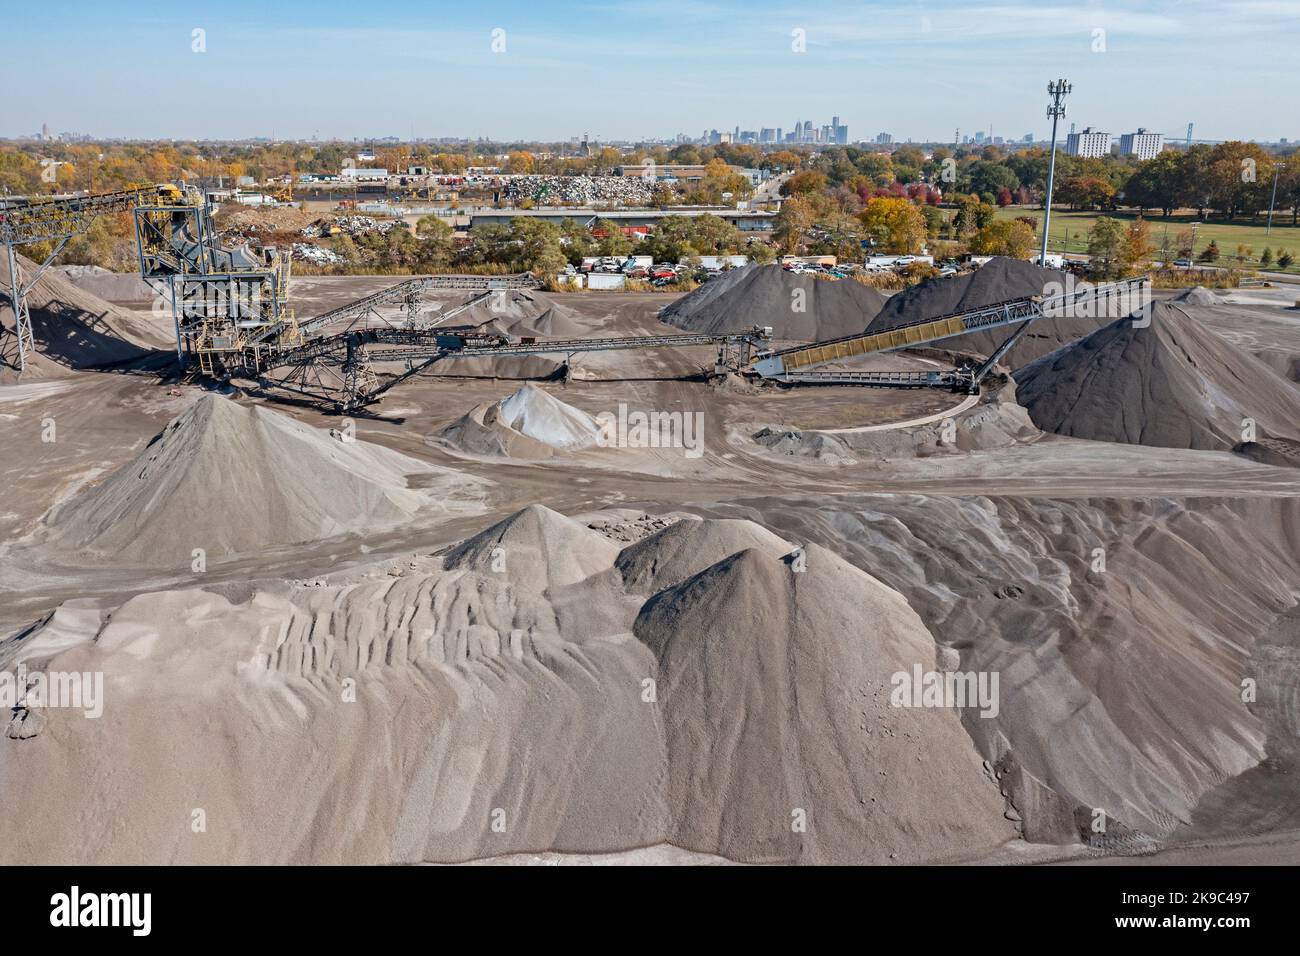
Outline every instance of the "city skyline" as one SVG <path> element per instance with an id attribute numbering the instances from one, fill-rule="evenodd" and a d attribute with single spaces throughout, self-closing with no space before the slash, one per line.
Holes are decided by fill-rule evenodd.
<path id="1" fill-rule="evenodd" d="M 5 109 L 0 137 L 26 136 L 45 123 L 98 138 L 205 139 L 487 138 L 500 142 L 565 140 L 580 125 L 600 141 L 662 140 L 712 127 L 723 117 L 747 116 L 771 125 L 780 117 L 838 116 L 860 142 L 888 130 L 896 141 L 944 142 L 977 111 L 992 115 L 1008 139 L 1047 138 L 1043 87 L 1058 74 L 1074 81 L 1070 120 L 1117 130 L 1151 129 L 1176 142 L 1190 120 L 1204 139 L 1294 139 L 1282 105 L 1294 75 L 1290 54 L 1300 36 L 1300 0 L 1130 3 L 1121 8 L 1047 6 L 1015 0 L 973 6 L 944 0 L 857 4 L 830 3 L 814 11 L 773 3 L 559 3 L 542 10 L 513 0 L 477 10 L 437 10 L 410 1 L 374 5 L 364 26 L 356 27 L 354 7 L 335 1 L 283 4 L 270 19 L 261 5 L 235 0 L 218 17 L 153 11 L 140 4 L 108 9 L 82 2 L 54 0 L 37 10 L 15 9 L 6 14 L 12 53 L 0 66 L 3 82 L 29 93 Z M 1214 85 L 1166 82 L 1186 62 L 1192 62 Z M 77 61 L 79 71 L 63 73 L 42 65 L 57 57 Z M 60 31 L 47 30 L 51 17 L 62 17 Z M 1235 51 L 1247 42 L 1254 52 L 1246 59 Z M 572 109 L 591 114 L 575 122 Z"/>

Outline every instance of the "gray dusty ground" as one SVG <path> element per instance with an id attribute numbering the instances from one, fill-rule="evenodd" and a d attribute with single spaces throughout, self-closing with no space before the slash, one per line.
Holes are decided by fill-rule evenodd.
<path id="1" fill-rule="evenodd" d="M 702 414 L 702 448 L 570 448 L 538 461 L 465 451 L 437 439 L 472 408 L 504 400 L 522 385 L 491 368 L 412 380 L 352 422 L 356 439 L 411 460 L 410 472 L 451 469 L 473 484 L 472 508 L 412 508 L 400 523 L 347 512 L 336 532 L 307 542 L 244 534 L 197 573 L 185 557 L 201 529 L 252 518 L 225 496 L 234 486 L 218 466 L 164 485 L 186 495 L 162 529 L 147 522 L 95 563 L 46 545 L 44 536 L 206 393 L 141 374 L 79 372 L 0 387 L 5 500 L 0 510 L 0 665 L 103 670 L 107 682 L 104 718 L 26 709 L 0 744 L 1 857 L 7 862 L 129 861 L 638 862 L 1294 862 L 1296 854 L 1297 551 L 1300 547 L 1300 472 L 1224 451 L 1159 448 L 1041 435 L 1005 385 L 967 408 L 959 396 L 921 391 L 725 389 L 690 378 L 713 358 L 707 349 L 580 356 L 572 383 L 541 385 L 551 396 L 594 417 L 625 408 Z M 1254 292 L 1249 302 L 1203 307 L 1205 323 L 1284 374 L 1300 355 L 1300 318 L 1286 297 Z M 912 667 L 1000 673 L 1000 711 L 899 711 L 886 705 L 889 672 Z M 592 335 L 658 331 L 661 295 L 581 294 L 552 297 Z M 388 279 L 299 279 L 299 314 L 310 314 L 382 288 Z M 273 410 L 325 435 L 346 423 L 316 410 L 237 395 L 219 399 Z M 273 459 L 237 443 L 195 457 L 226 454 L 241 473 Z M 307 481 L 275 462 L 277 496 Z M 201 839 L 190 826 L 196 807 L 212 822 Z M 336 704 L 349 679 L 360 694 L 351 708 Z M 330 486 L 312 482 L 313 508 Z M 644 701 L 647 676 L 661 696 Z"/>

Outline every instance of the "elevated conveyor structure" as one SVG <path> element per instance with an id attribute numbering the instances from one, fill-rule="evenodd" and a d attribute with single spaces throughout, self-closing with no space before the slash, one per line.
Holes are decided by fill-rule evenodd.
<path id="1" fill-rule="evenodd" d="M 386 391 L 441 359 L 480 358 L 557 354 L 571 356 L 584 352 L 703 346 L 718 346 L 717 370 L 739 370 L 749 363 L 751 356 L 770 341 L 770 329 L 758 327 L 743 333 L 693 333 L 512 342 L 507 336 L 471 328 L 443 328 L 423 329 L 368 328 L 345 331 L 313 339 L 296 348 L 267 352 L 255 375 L 264 386 L 295 391 L 347 411 L 373 403 Z M 403 363 L 405 369 L 381 383 L 372 366 L 384 363 Z"/>
<path id="2" fill-rule="evenodd" d="M 25 370 L 28 356 L 35 348 L 27 295 L 71 238 L 87 230 L 99 216 L 130 211 L 146 202 L 179 198 L 181 192 L 171 185 L 136 185 L 128 189 L 94 195 L 0 199 L 0 244 L 4 245 L 9 273 L 8 287 L 4 290 L 15 318 L 16 349 L 11 360 L 8 355 L 8 329 L 0 328 L 0 362 L 13 365 L 20 373 Z M 52 249 L 34 269 L 24 276 L 18 262 L 17 247 L 42 242 L 52 242 Z"/>
<path id="3" fill-rule="evenodd" d="M 925 345 L 970 332 L 1020 324 L 1021 328 L 995 354 L 999 359 L 1032 322 L 1045 316 L 1092 315 L 1121 317 L 1146 305 L 1149 279 L 1142 277 L 1098 286 L 1086 284 L 1058 295 L 1012 300 L 959 313 L 922 320 L 870 333 L 865 332 L 769 353 L 754 361 L 753 370 L 761 377 L 790 383 L 879 385 L 893 387 L 908 377 L 901 373 L 812 373 L 819 366 L 872 354 Z M 951 388 L 954 384 L 975 385 L 956 370 L 935 380 L 933 384 Z M 982 378 L 993 365 L 986 362 L 978 376 Z"/>
<path id="4" fill-rule="evenodd" d="M 520 290 L 537 290 L 541 284 L 529 273 L 501 276 L 471 275 L 440 275 L 414 278 L 400 282 L 379 292 L 298 323 L 298 329 L 306 335 L 342 323 L 353 323 L 370 314 L 377 314 L 376 310 L 383 305 L 402 303 L 408 317 L 408 324 L 417 324 L 422 296 L 430 291 L 465 291 L 478 293 L 473 299 L 461 305 L 439 313 L 438 321 L 443 322 L 460 312 L 496 293 Z M 251 339 L 252 344 L 273 340 L 285 331 L 285 325 L 266 328 Z"/>

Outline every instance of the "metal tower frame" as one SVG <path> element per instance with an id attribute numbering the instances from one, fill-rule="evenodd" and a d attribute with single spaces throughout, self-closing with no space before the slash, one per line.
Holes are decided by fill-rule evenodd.
<path id="1" fill-rule="evenodd" d="M 1052 99 L 1047 109 L 1047 116 L 1052 119 L 1052 128 L 1048 174 L 1044 202 L 1044 223 L 1039 266 L 1046 268 L 1047 259 L 1050 229 L 1051 203 L 1053 199 L 1058 122 L 1060 118 L 1066 115 L 1065 96 L 1071 92 L 1073 86 L 1063 78 L 1048 84 L 1047 90 Z"/>
<path id="2" fill-rule="evenodd" d="M 8 287 L 3 290 L 15 317 L 15 333 L 17 340 L 17 368 L 20 374 L 26 369 L 27 355 L 35 350 L 34 336 L 27 296 L 71 238 L 87 230 L 99 215 L 132 210 L 141 200 L 141 189 L 131 189 L 105 194 L 77 197 L 0 200 L 0 244 L 5 245 L 9 277 Z M 19 267 L 16 246 L 52 241 L 54 245 L 50 253 L 25 279 Z M 5 358 L 0 347 L 0 363 Z M 0 337 L 8 330 L 0 329 Z"/>

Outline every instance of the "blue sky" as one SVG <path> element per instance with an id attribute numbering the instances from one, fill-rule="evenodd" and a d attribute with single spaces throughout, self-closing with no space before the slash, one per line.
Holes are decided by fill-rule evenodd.
<path id="1" fill-rule="evenodd" d="M 500 139 L 559 139 L 587 132 L 602 139 L 696 135 L 707 127 L 755 129 L 810 119 L 818 126 L 838 114 L 856 140 L 887 130 L 900 139 L 946 139 L 992 125 L 995 136 L 1045 135 L 1045 84 L 1060 75 L 1074 82 L 1067 120 L 1116 133 L 1141 126 L 1179 136 L 1195 120 L 1197 138 L 1300 139 L 1300 0 L 1162 0 L 1158 2 L 886 0 L 866 3 L 649 0 L 625 2 L 399 2 L 395 0 L 222 2 L 191 13 L 172 3 L 0 0 L 7 36 L 1 66 L 0 135 L 70 130 L 98 135 L 191 138 L 273 135 L 278 137 L 485 136 Z M 206 53 L 192 52 L 193 30 L 205 30 Z M 794 51 L 801 30 L 805 52 Z"/>

